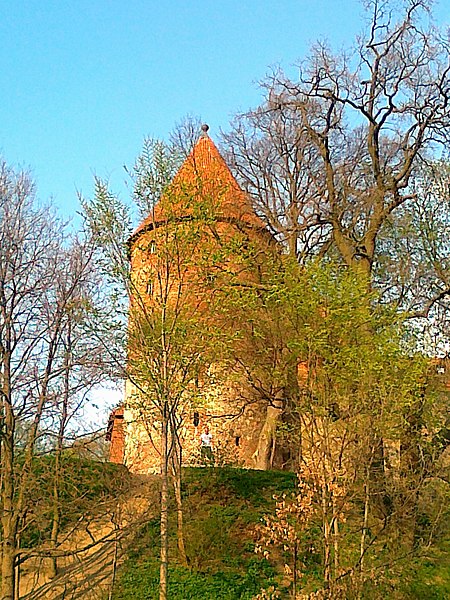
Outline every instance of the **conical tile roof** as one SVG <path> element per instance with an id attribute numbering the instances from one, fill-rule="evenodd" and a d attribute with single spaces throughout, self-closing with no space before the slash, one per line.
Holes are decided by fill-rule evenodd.
<path id="1" fill-rule="evenodd" d="M 179 170 L 168 190 L 156 205 L 151 213 L 139 226 L 131 237 L 130 242 L 135 240 L 144 231 L 161 226 L 169 220 L 192 216 L 194 212 L 195 201 L 199 202 L 203 199 L 213 203 L 215 217 L 219 220 L 227 220 L 237 222 L 251 228 L 262 229 L 267 231 L 264 223 L 253 210 L 249 196 L 241 189 L 214 143 L 206 133 L 204 125 L 203 133 Z"/>

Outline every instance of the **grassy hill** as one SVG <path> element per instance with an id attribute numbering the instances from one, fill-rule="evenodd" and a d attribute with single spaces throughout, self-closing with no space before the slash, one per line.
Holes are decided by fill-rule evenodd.
<path id="1" fill-rule="evenodd" d="M 189 468 L 184 475 L 185 539 L 189 568 L 183 567 L 177 560 L 176 537 L 174 530 L 171 535 L 169 582 L 169 600 L 250 600 L 262 589 L 274 585 L 279 591 L 281 599 L 289 597 L 283 572 L 284 560 L 281 554 L 275 554 L 271 562 L 254 553 L 255 539 L 254 530 L 263 515 L 272 512 L 274 504 L 273 496 L 295 489 L 296 477 L 293 473 L 252 471 L 229 468 Z M 382 591 L 384 598 L 395 600 L 443 600 L 450 597 L 449 538 L 445 537 L 419 559 L 412 557 L 402 568 L 402 577 L 398 578 L 394 572 L 389 573 Z M 139 531 L 125 561 L 119 570 L 112 600 L 152 600 L 158 598 L 159 563 L 159 520 L 155 518 Z M 310 581 L 321 580 L 321 556 L 318 550 L 309 557 L 307 568 Z M 372 592 L 368 590 L 363 599 L 379 599 L 380 586 Z"/>
<path id="2" fill-rule="evenodd" d="M 61 513 L 60 530 L 71 528 L 81 517 L 92 519 L 101 514 L 104 505 L 115 500 L 118 494 L 122 493 L 127 489 L 130 479 L 127 471 L 123 466 L 83 458 L 67 450 L 61 458 L 58 486 L 58 497 Z M 54 506 L 53 494 L 54 490 L 54 472 L 55 464 L 54 455 L 50 454 L 35 458 L 32 464 L 32 474 L 27 490 L 27 498 L 28 502 L 26 514 L 22 524 L 21 541 L 23 547 L 36 547 L 49 540 Z"/>
<path id="3" fill-rule="evenodd" d="M 263 514 L 270 511 L 273 505 L 273 494 L 294 489 L 296 477 L 293 473 L 255 471 L 227 468 L 190 468 L 185 471 L 184 497 L 185 515 L 185 542 L 190 568 L 182 567 L 177 561 L 175 533 L 173 531 L 170 552 L 172 563 L 169 572 L 170 600 L 249 600 L 265 586 L 276 583 L 279 578 L 276 567 L 254 553 L 253 530 Z M 158 597 L 159 563 L 159 522 L 157 518 L 140 531 L 124 565 L 119 572 L 113 600 L 150 600 Z"/>

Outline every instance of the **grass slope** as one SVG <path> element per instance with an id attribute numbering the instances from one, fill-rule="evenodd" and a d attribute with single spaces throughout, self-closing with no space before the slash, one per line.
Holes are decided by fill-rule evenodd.
<path id="1" fill-rule="evenodd" d="M 62 455 L 58 480 L 58 493 L 61 515 L 60 530 L 67 529 L 77 522 L 83 516 L 92 518 L 101 512 L 103 504 L 113 501 L 115 497 L 127 489 L 130 477 L 127 471 L 123 466 L 79 457 L 68 451 Z M 54 473 L 55 465 L 54 456 L 50 454 L 45 456 L 35 458 L 32 464 L 32 474 L 27 490 L 28 507 L 22 523 L 21 539 L 22 547 L 36 547 L 48 540 L 50 536 L 54 508 L 53 503 Z"/>
<path id="2" fill-rule="evenodd" d="M 174 600 L 250 600 L 263 587 L 274 583 L 277 573 L 268 561 L 255 555 L 252 532 L 262 515 L 270 511 L 273 504 L 273 495 L 295 488 L 295 475 L 291 473 L 254 471 L 230 468 L 189 468 L 184 473 L 185 540 L 190 569 L 180 566 L 176 561 L 176 548 L 175 531 L 171 537 L 171 565 L 169 573 L 169 597 Z M 113 600 L 152 600 L 158 597 L 159 565 L 159 522 L 156 518 L 140 532 L 119 574 Z"/>
<path id="3" fill-rule="evenodd" d="M 176 536 L 173 530 L 171 534 L 169 582 L 169 600 L 251 600 L 261 589 L 274 585 L 282 592 L 282 597 L 288 597 L 282 585 L 283 557 L 274 565 L 254 553 L 254 528 L 264 514 L 271 513 L 274 506 L 273 494 L 279 495 L 295 489 L 296 477 L 293 473 L 253 471 L 230 468 L 189 468 L 184 472 L 184 492 L 185 543 L 190 569 L 183 567 L 177 561 Z M 392 600 L 445 600 L 450 597 L 449 539 L 446 534 L 437 546 L 429 550 L 426 557 L 416 558 L 403 567 L 401 578 L 387 584 L 384 598 Z M 159 564 L 159 521 L 157 517 L 139 532 L 124 564 L 119 570 L 113 600 L 153 600 L 158 598 Z M 309 564 L 310 576 L 314 579 L 320 576 L 321 564 Z M 369 593 L 367 600 L 380 597 Z"/>

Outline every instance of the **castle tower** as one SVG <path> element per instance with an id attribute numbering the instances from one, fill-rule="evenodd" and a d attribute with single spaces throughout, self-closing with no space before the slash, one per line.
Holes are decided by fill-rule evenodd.
<path id="1" fill-rule="evenodd" d="M 267 256 L 274 251 L 274 240 L 252 208 L 250 199 L 239 186 L 215 145 L 207 134 L 208 127 L 203 125 L 201 136 L 168 188 L 148 216 L 135 231 L 129 241 L 131 275 L 136 292 L 132 299 L 131 322 L 134 315 L 149 313 L 158 306 L 179 307 L 183 317 L 199 313 L 212 317 L 214 289 L 224 272 L 236 271 L 240 281 L 254 281 L 259 279 Z M 189 390 L 198 385 L 199 403 L 192 402 L 192 392 L 189 402 L 183 405 L 184 394 L 180 394 L 181 441 L 184 462 L 195 464 L 199 450 L 199 434 L 206 424 L 213 435 L 216 457 L 252 467 L 266 408 L 263 402 L 249 399 L 240 382 L 234 378 L 208 377 L 208 384 L 203 384 L 201 372 L 195 378 L 190 373 Z M 124 463 L 132 472 L 146 473 L 159 470 L 158 443 L 158 414 L 151 410 L 151 393 L 148 400 L 143 399 L 142 386 L 131 379 L 127 383 L 122 417 L 111 420 L 111 460 Z M 253 265 L 243 267 L 240 252 L 249 244 L 258 249 Z M 133 362 L 133 345 L 143 347 L 131 334 L 130 361 Z M 121 426 L 121 435 L 114 436 L 114 426 Z M 121 448 L 115 447 L 114 439 L 121 440 Z M 211 365 L 210 369 L 220 371 L 220 365 Z"/>

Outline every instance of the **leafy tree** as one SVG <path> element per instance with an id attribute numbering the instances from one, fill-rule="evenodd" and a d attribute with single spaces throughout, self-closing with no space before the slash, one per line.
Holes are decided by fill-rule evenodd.
<path id="1" fill-rule="evenodd" d="M 440 431 L 445 423 L 445 396 L 439 396 L 433 364 L 424 356 L 405 346 L 401 318 L 394 309 L 379 304 L 359 275 L 335 265 L 324 265 L 319 263 L 300 270 L 294 264 L 279 289 L 271 290 L 282 306 L 289 333 L 288 346 L 299 366 L 299 391 L 296 403 L 298 421 L 294 425 L 286 421 L 281 433 L 300 449 L 298 468 L 301 490 L 292 496 L 279 499 L 274 515 L 268 517 L 261 531 L 263 545 L 280 545 L 290 552 L 289 572 L 293 586 L 314 598 L 317 588 L 322 588 L 323 597 L 343 597 L 347 594 L 362 594 L 372 586 L 380 585 L 387 576 L 386 569 L 394 560 L 398 569 L 417 548 L 419 520 L 430 479 L 438 476 L 437 460 L 441 451 L 433 442 L 432 432 Z M 320 581 L 308 569 L 318 549 L 323 570 Z M 446 502 L 440 498 L 428 514 L 438 514 Z"/>
<path id="2" fill-rule="evenodd" d="M 215 292 L 220 298 L 216 308 L 216 318 L 230 334 L 228 349 L 230 376 L 241 382 L 243 406 L 255 404 L 263 409 L 265 416 L 252 459 L 254 466 L 259 469 L 292 466 L 292 458 L 283 446 L 277 428 L 281 420 L 287 415 L 297 396 L 298 388 L 296 379 L 297 357 L 289 346 L 293 330 L 287 319 L 286 308 L 278 295 L 285 283 L 285 261 L 275 244 L 262 254 L 260 243 L 246 242 L 234 250 L 240 257 L 240 270 L 250 272 L 258 264 L 258 276 L 244 281 L 233 272 L 228 272 L 222 284 Z M 236 405 L 236 415 L 242 406 Z"/>

